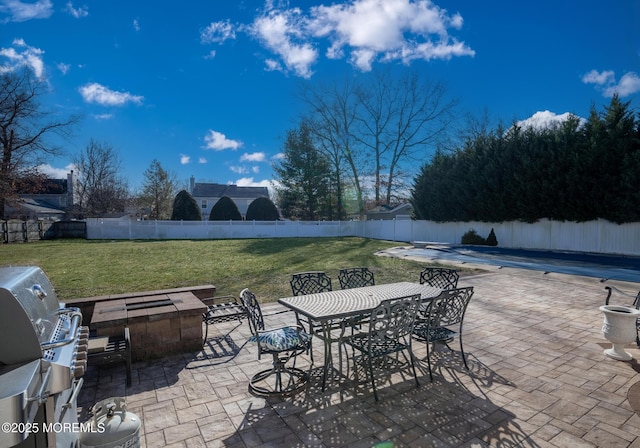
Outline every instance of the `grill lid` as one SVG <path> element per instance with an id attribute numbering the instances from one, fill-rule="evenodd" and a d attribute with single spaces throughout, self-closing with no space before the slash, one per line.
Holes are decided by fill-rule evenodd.
<path id="1" fill-rule="evenodd" d="M 58 324 L 58 313 L 61 307 L 51 283 L 42 270 L 37 267 L 8 267 L 0 269 L 0 326 L 3 330 L 3 336 L 0 340 L 0 364 L 10 364 L 31 361 L 42 357 L 42 344 L 51 341 L 55 329 Z"/>

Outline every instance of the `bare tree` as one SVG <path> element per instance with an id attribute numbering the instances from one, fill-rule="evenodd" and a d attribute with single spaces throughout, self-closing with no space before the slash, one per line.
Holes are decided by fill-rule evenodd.
<path id="1" fill-rule="evenodd" d="M 357 89 L 359 130 L 354 133 L 356 140 L 367 148 L 374 161 L 375 195 L 375 202 L 390 204 L 395 188 L 406 181 L 406 175 L 411 173 L 405 166 L 423 159 L 426 148 L 435 146 L 453 120 L 456 100 L 446 100 L 446 89 L 444 84 L 439 82 L 433 83 L 419 77 L 416 72 L 408 72 L 403 76 L 396 79 L 392 78 L 389 72 L 374 72 L 372 82 L 359 84 Z"/>
<path id="2" fill-rule="evenodd" d="M 171 218 L 174 198 L 178 190 L 178 182 L 175 173 L 169 172 L 164 169 L 158 160 L 154 159 L 149 167 L 144 173 L 145 180 L 144 180 L 142 192 L 139 198 L 140 204 L 143 208 L 147 209 L 149 219 L 165 220 Z"/>
<path id="3" fill-rule="evenodd" d="M 337 84 L 313 87 L 308 84 L 302 89 L 300 96 L 310 109 L 308 122 L 311 131 L 316 139 L 319 147 L 325 154 L 333 166 L 339 217 L 344 215 L 343 178 L 345 174 L 342 169 L 345 164 L 347 168 L 346 175 L 351 177 L 355 192 L 359 215 L 364 216 L 364 201 L 361 181 L 362 169 L 364 162 L 358 143 L 354 138 L 357 116 L 357 100 L 353 83 L 347 80 L 341 87 Z"/>
<path id="4" fill-rule="evenodd" d="M 78 171 L 78 175 L 76 189 L 80 206 L 80 213 L 90 217 L 101 216 L 111 213 L 124 211 L 129 198 L 128 185 L 121 173 L 121 162 L 117 152 L 109 145 L 105 143 L 98 143 L 92 139 L 83 151 L 77 154 L 73 161 Z"/>
<path id="5" fill-rule="evenodd" d="M 2 153 L 0 164 L 0 218 L 4 217 L 5 204 L 16 198 L 16 181 L 34 174 L 36 166 L 43 162 L 45 158 L 60 154 L 61 149 L 46 138 L 53 135 L 66 136 L 80 119 L 76 115 L 62 120 L 55 112 L 44 110 L 38 99 L 46 93 L 44 84 L 31 76 L 29 71 L 0 73 L 0 146 Z"/>

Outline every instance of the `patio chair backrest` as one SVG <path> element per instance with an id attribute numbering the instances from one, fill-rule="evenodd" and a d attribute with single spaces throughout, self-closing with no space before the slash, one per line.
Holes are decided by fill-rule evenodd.
<path id="1" fill-rule="evenodd" d="M 445 290 L 437 297 L 432 300 L 427 307 L 424 314 L 431 328 L 443 327 L 462 323 L 469 302 L 473 294 L 473 287 L 467 287 L 463 288 Z"/>
<path id="2" fill-rule="evenodd" d="M 297 273 L 292 275 L 290 282 L 291 288 L 294 296 L 316 293 L 330 291 L 332 291 L 331 278 L 323 272 L 313 271 L 311 272 Z"/>
<path id="3" fill-rule="evenodd" d="M 438 268 L 425 268 L 420 275 L 420 283 L 425 284 L 442 289 L 456 289 L 459 277 L 458 272 L 454 269 Z"/>
<path id="4" fill-rule="evenodd" d="M 240 299 L 246 310 L 251 330 L 253 335 L 257 336 L 259 331 L 265 330 L 264 320 L 260 305 L 254 293 L 252 293 L 247 287 L 240 292 Z"/>
<path id="5" fill-rule="evenodd" d="M 345 289 L 375 285 L 374 274 L 367 267 L 360 267 L 358 268 L 349 268 L 341 269 L 338 276 L 341 288 Z"/>
<path id="6" fill-rule="evenodd" d="M 631 295 L 624 292 L 614 287 L 606 286 L 604 289 L 608 291 L 605 300 L 605 305 L 609 305 L 613 290 L 615 289 L 618 294 L 623 297 L 631 297 Z M 624 305 L 627 306 L 631 306 L 637 309 L 640 309 L 640 290 L 635 297 L 632 305 Z"/>
<path id="7" fill-rule="evenodd" d="M 382 343 L 388 339 L 398 340 L 411 334 L 414 326 L 416 315 L 421 299 L 420 294 L 400 298 L 384 300 L 371 312 L 371 319 L 369 327 L 369 345 L 374 346 L 378 343 Z"/>

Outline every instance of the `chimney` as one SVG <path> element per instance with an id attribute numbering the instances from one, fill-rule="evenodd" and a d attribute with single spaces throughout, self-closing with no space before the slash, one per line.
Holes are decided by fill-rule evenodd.
<path id="1" fill-rule="evenodd" d="M 67 206 L 70 210 L 76 204 L 75 197 L 75 181 L 74 172 L 72 169 L 67 176 Z"/>

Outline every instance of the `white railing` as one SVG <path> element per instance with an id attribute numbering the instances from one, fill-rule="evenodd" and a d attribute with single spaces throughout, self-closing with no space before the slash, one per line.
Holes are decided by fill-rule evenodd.
<path id="1" fill-rule="evenodd" d="M 462 222 L 439 223 L 428 221 L 396 220 L 362 221 L 273 221 L 267 222 L 253 221 L 140 221 L 109 219 L 87 219 L 87 239 L 215 239 L 248 238 L 309 237 L 338 237 L 353 236 L 402 242 L 423 241 L 459 244 L 463 234 L 472 229 L 485 238 L 493 227 L 500 247 L 586 252 L 628 255 L 640 255 L 640 223 L 617 224 L 602 220 L 578 223 L 543 220 L 533 223 L 511 222 L 502 223 Z"/>

